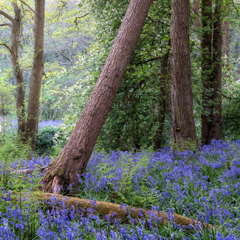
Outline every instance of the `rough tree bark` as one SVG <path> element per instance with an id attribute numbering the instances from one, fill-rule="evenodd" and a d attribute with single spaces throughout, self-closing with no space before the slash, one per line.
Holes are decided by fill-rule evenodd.
<path id="1" fill-rule="evenodd" d="M 8 25 L 11 29 L 11 45 L 10 49 L 7 45 L 3 44 L 0 44 L 1 45 L 5 45 L 3 46 L 7 47 L 10 52 L 11 59 L 13 71 L 15 76 L 17 89 L 16 90 L 16 107 L 17 111 L 18 129 L 18 136 L 21 137 L 25 130 L 25 113 L 24 102 L 25 94 L 24 83 L 23 79 L 22 70 L 20 67 L 18 53 L 19 40 L 21 24 L 21 11 L 17 4 L 17 2 L 13 2 L 14 12 L 14 18 L 2 11 L 0 11 L 0 14 L 6 18 L 12 23 L 10 24 L 5 24 Z"/>
<path id="2" fill-rule="evenodd" d="M 41 86 L 43 74 L 44 62 L 44 55 L 43 51 L 44 43 L 44 22 L 45 4 L 45 0 L 35 0 L 35 8 L 34 31 L 34 57 L 31 78 L 30 91 L 29 95 L 28 112 L 28 117 L 26 127 L 26 140 L 31 139 L 31 147 L 34 152 L 35 149 L 38 129 L 39 115 L 39 106 Z"/>
<path id="3" fill-rule="evenodd" d="M 202 145 L 210 144 L 213 139 L 220 140 L 221 113 L 222 109 L 221 90 L 222 66 L 221 67 L 222 49 L 222 23 L 221 16 L 222 0 L 217 0 L 215 4 L 214 19 L 213 29 L 210 28 L 203 36 L 202 43 L 202 49 L 203 60 L 202 64 L 203 94 L 203 102 L 202 125 Z M 212 11 L 210 15 L 210 12 L 206 9 L 209 9 L 210 0 L 206 0 L 205 9 L 203 5 L 202 14 L 206 13 L 205 18 L 203 15 L 203 25 L 205 24 L 204 21 L 208 21 L 212 19 Z"/>
<path id="4" fill-rule="evenodd" d="M 172 12 L 170 33 L 171 43 L 172 57 L 171 61 L 172 65 L 172 87 L 171 96 L 172 102 L 171 106 L 172 114 L 172 126 L 171 133 L 173 148 L 175 144 L 176 146 L 182 149 L 187 149 L 187 143 L 196 141 L 196 132 L 193 114 L 193 100 L 191 80 L 191 68 L 190 55 L 189 32 L 190 8 L 190 0 L 172 0 Z"/>
<path id="5" fill-rule="evenodd" d="M 159 81 L 160 83 L 160 88 L 159 101 L 158 106 L 160 110 L 159 109 L 160 116 L 158 120 L 159 125 L 154 137 L 153 142 L 154 140 L 154 149 L 157 150 L 161 148 L 162 139 L 164 123 L 165 121 L 165 117 L 167 109 L 167 94 L 168 96 L 167 89 L 168 80 L 169 75 L 168 74 L 170 66 L 170 61 L 169 59 L 170 55 L 170 51 L 167 51 L 164 55 L 161 61 L 161 72 Z"/>
<path id="6" fill-rule="evenodd" d="M 59 191 L 61 185 L 64 191 L 73 183 L 76 189 L 78 186 L 78 175 L 81 176 L 83 174 L 88 162 L 101 129 L 106 119 L 126 71 L 127 66 L 129 62 L 141 32 L 151 4 L 153 0 L 131 0 L 128 8 L 105 64 L 101 71 L 100 75 L 96 84 L 67 143 L 53 163 L 48 168 L 46 173 L 41 182 L 44 184 L 43 189 L 46 191 Z"/>

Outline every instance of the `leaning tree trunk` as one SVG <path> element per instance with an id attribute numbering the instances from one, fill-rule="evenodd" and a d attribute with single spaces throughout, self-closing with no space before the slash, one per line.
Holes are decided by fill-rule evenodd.
<path id="1" fill-rule="evenodd" d="M 44 189 L 47 191 L 59 191 L 60 185 L 65 190 L 73 183 L 76 189 L 78 186 L 78 177 L 83 174 L 88 162 L 99 134 L 110 110 L 125 73 L 132 54 L 141 32 L 151 4 L 153 0 L 131 0 L 128 8 L 105 64 L 101 71 L 100 75 L 96 84 L 69 139 L 67 143 L 53 163 L 49 167 L 44 177 L 41 181 L 44 185 Z"/>
<path id="2" fill-rule="evenodd" d="M 17 4 L 18 3 L 13 3 L 15 16 L 12 20 L 12 29 L 11 50 L 11 60 L 14 73 L 16 81 L 17 91 L 16 95 L 17 97 L 16 105 L 17 111 L 18 131 L 18 136 L 22 138 L 23 133 L 24 135 L 25 129 L 25 107 L 24 105 L 25 91 L 23 78 L 22 71 L 19 64 L 18 53 L 19 40 L 21 23 L 21 12 Z"/>
<path id="3" fill-rule="evenodd" d="M 28 117 L 26 127 L 26 140 L 31 140 L 31 147 L 34 152 L 35 149 L 38 129 L 39 113 L 39 104 L 41 85 L 43 75 L 44 59 L 43 49 L 44 43 L 44 18 L 45 4 L 45 0 L 35 0 L 35 8 L 34 31 L 34 57 L 32 71 L 30 89 L 29 97 L 28 112 Z"/>
<path id="4" fill-rule="evenodd" d="M 203 108 L 201 116 L 202 122 L 202 143 L 203 145 L 208 144 L 210 126 L 211 126 L 211 105 L 213 87 L 212 80 L 212 0 L 202 0 L 202 23 L 203 33 L 201 45 L 202 51 L 202 82 L 203 86 L 202 95 L 202 108 Z"/>
<path id="5" fill-rule="evenodd" d="M 172 59 L 172 90 L 171 94 L 172 104 L 172 127 L 171 131 L 172 143 L 172 147 L 176 146 L 181 149 L 186 149 L 188 143 L 196 141 L 196 132 L 193 114 L 193 98 L 191 80 L 191 68 L 190 55 L 189 32 L 190 8 L 190 0 L 172 0 L 172 12 L 170 34 L 171 41 Z"/>

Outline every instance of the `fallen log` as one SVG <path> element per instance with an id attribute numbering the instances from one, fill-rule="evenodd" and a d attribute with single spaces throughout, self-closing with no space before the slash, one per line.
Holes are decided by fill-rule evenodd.
<path id="1" fill-rule="evenodd" d="M 75 208 L 80 208 L 86 211 L 91 208 L 95 210 L 95 212 L 103 216 L 108 215 L 108 218 L 111 218 L 114 214 L 114 218 L 122 219 L 126 219 L 130 216 L 132 218 L 136 220 L 142 219 L 146 219 L 157 220 L 157 225 L 163 225 L 167 222 L 171 222 L 171 218 L 176 225 L 183 226 L 188 230 L 192 229 L 190 225 L 194 227 L 199 226 L 197 227 L 202 227 L 202 225 L 208 229 L 212 228 L 212 224 L 203 224 L 199 221 L 174 213 L 172 215 L 168 213 L 164 212 L 150 210 L 137 208 L 130 206 L 100 201 L 92 201 L 85 199 L 81 199 L 74 197 L 62 196 L 64 195 L 49 193 L 39 193 L 35 195 L 38 201 L 51 202 L 54 200 L 55 204 L 57 202 L 60 204 L 63 200 L 67 208 L 71 208 L 73 205 Z"/>
<path id="2" fill-rule="evenodd" d="M 57 200 L 60 206 L 63 200 L 67 208 L 71 208 L 73 205 L 75 208 L 79 208 L 85 211 L 91 208 L 95 210 L 97 214 L 101 215 L 106 220 L 105 216 L 107 215 L 111 222 L 111 219 L 114 214 L 114 218 L 122 219 L 126 219 L 130 216 L 132 218 L 136 220 L 142 219 L 146 220 L 147 219 L 157 220 L 157 225 L 163 225 L 167 222 L 172 222 L 180 226 L 184 226 L 186 229 L 190 230 L 189 226 L 192 225 L 194 229 L 197 226 L 201 227 L 203 226 L 208 229 L 214 227 L 210 224 L 203 223 L 199 221 L 180 215 L 176 213 L 171 214 L 164 212 L 156 211 L 128 206 L 124 204 L 122 205 L 107 202 L 99 201 L 91 201 L 87 199 L 83 199 L 61 195 L 57 193 L 40 193 L 35 191 L 33 194 L 21 194 L 21 198 L 23 201 L 33 197 L 37 199 L 38 201 L 51 203 L 53 199 Z M 10 172 L 19 174 L 26 174 L 34 172 L 32 169 L 26 168 L 27 169 L 16 170 L 10 169 Z M 44 168 L 40 168 L 40 171 L 44 171 Z M 49 206 L 52 204 L 48 204 Z M 34 189 L 37 190 L 38 188 Z"/>

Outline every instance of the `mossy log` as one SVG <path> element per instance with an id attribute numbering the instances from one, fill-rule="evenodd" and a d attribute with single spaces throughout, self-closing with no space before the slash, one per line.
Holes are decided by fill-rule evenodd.
<path id="1" fill-rule="evenodd" d="M 51 202 L 53 198 L 59 202 L 59 206 L 63 200 L 67 208 L 71 208 L 73 205 L 75 209 L 80 208 L 85 211 L 91 208 L 95 210 L 97 214 L 104 217 L 108 215 L 111 222 L 111 217 L 113 213 L 117 213 L 117 215 L 115 214 L 114 218 L 123 219 L 128 219 L 129 214 L 133 219 L 137 220 L 142 219 L 148 219 L 157 220 L 157 224 L 162 225 L 169 221 L 169 214 L 165 212 L 161 212 L 150 210 L 145 209 L 135 208 L 131 206 L 123 205 L 112 203 L 100 201 L 91 201 L 86 199 L 82 199 L 74 197 L 62 196 L 64 195 L 49 193 L 37 193 L 36 198 L 40 201 Z M 180 226 L 185 226 L 187 230 L 191 228 L 187 227 L 191 224 L 194 228 L 197 225 L 202 228 L 202 223 L 196 220 L 174 213 L 173 212 L 174 223 Z M 204 223 L 204 226 L 209 229 L 211 229 L 212 225 Z"/>

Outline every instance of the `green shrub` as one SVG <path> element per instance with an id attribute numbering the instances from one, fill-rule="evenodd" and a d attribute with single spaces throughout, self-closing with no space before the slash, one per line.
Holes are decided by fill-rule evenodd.
<path id="1" fill-rule="evenodd" d="M 50 154 L 54 151 L 54 147 L 56 143 L 56 141 L 54 141 L 54 138 L 57 133 L 58 137 L 58 140 L 62 140 L 65 144 L 65 142 L 62 138 L 62 134 L 61 128 L 55 127 L 43 127 L 39 132 L 37 136 L 36 151 L 37 154 L 42 155 L 52 155 Z"/>

